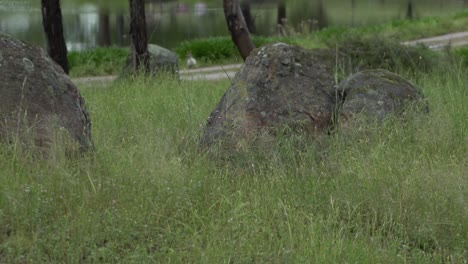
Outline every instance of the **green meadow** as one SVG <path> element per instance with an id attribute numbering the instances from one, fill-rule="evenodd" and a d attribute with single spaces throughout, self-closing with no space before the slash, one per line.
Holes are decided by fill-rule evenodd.
<path id="1" fill-rule="evenodd" d="M 287 130 L 263 145 L 241 146 L 226 151 L 208 150 L 199 144 L 207 118 L 230 85 L 230 80 L 208 81 L 175 80 L 166 75 L 151 79 L 141 76 L 106 84 L 84 84 L 79 87 L 91 116 L 94 150 L 80 156 L 70 155 L 59 134 L 46 156 L 41 158 L 38 150 L 19 141 L 0 145 L 0 263 L 370 263 L 468 263 L 468 53 L 466 47 L 437 54 L 426 50 L 416 63 L 401 53 L 381 54 L 392 46 L 375 47 L 376 58 L 390 59 L 392 69 L 420 88 L 430 108 L 429 113 L 414 113 L 405 118 L 389 117 L 381 124 L 369 124 L 361 130 L 337 130 L 316 139 Z M 306 35 L 296 31 L 289 39 L 292 43 L 309 48 L 330 46 L 347 41 L 348 37 L 370 39 L 377 35 L 399 41 L 466 28 L 467 12 L 450 17 L 410 21 L 398 21 L 378 26 L 352 29 L 333 28 Z M 117 74 L 128 51 L 116 48 L 69 54 L 72 76 Z M 239 61 L 228 37 L 182 43 L 176 51 L 183 55 L 189 49 L 206 55 L 200 61 L 206 65 Z M 260 44 L 284 38 L 257 38 Z M 337 68 L 336 81 L 344 77 Z"/>
<path id="2" fill-rule="evenodd" d="M 34 150 L 18 142 L 0 147 L 0 263 L 466 263 L 468 259 L 468 228 L 467 103 L 468 79 L 466 69 L 460 61 L 454 60 L 449 67 L 436 67 L 429 72 L 401 73 L 422 89 L 430 106 L 429 114 L 417 114 L 404 121 L 391 117 L 379 126 L 369 125 L 364 131 L 338 131 L 314 141 L 304 135 L 287 133 L 274 139 L 267 147 L 234 148 L 227 153 L 208 152 L 198 144 L 206 119 L 230 84 L 229 80 L 215 81 L 179 81 L 163 77 L 153 80 L 140 77 L 103 86 L 80 86 L 91 116 L 95 151 L 80 157 L 67 156 L 58 141 L 45 160 L 37 158 Z"/>

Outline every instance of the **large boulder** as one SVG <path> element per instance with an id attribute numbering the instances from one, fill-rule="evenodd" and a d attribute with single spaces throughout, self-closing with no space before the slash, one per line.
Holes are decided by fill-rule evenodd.
<path id="1" fill-rule="evenodd" d="M 415 106 L 427 111 L 427 106 L 423 100 L 423 96 L 420 90 L 397 74 L 381 69 L 367 70 L 359 72 L 350 76 L 339 84 L 338 90 L 339 94 L 337 97 L 341 98 L 342 104 L 340 108 L 339 119 L 340 123 L 345 126 L 349 126 L 351 120 L 355 120 L 358 115 L 360 120 L 369 119 L 380 121 L 391 115 L 400 116 L 411 106 Z"/>
<path id="2" fill-rule="evenodd" d="M 177 54 L 167 49 L 157 45 L 153 44 L 148 44 L 148 51 L 150 55 L 150 72 L 152 75 L 156 75 L 161 72 L 168 72 L 174 75 L 178 76 L 179 67 L 178 64 L 178 58 Z M 135 70 L 132 63 L 131 53 L 127 58 L 123 69 L 120 77 L 126 77 L 131 75 L 135 73 Z"/>
<path id="3" fill-rule="evenodd" d="M 329 127 L 331 118 L 335 107 L 334 91 L 334 81 L 326 66 L 320 63 L 311 52 L 302 48 L 281 43 L 275 43 L 253 50 L 238 73 L 232 81 L 232 85 L 226 92 L 219 103 L 209 117 L 202 139 L 202 144 L 209 145 L 221 139 L 225 142 L 230 142 L 235 144 L 240 141 L 249 142 L 262 132 L 273 133 L 279 128 L 286 126 L 313 134 L 324 131 Z"/>
<path id="4" fill-rule="evenodd" d="M 9 142 L 15 139 L 25 139 L 41 147 L 47 147 L 57 135 L 58 131 L 64 131 L 79 149 L 87 149 L 92 146 L 90 118 L 85 106 L 85 102 L 76 86 L 71 81 L 68 75 L 63 72 L 62 68 L 51 59 L 42 49 L 17 40 L 8 35 L 0 33 L 0 141 Z"/>

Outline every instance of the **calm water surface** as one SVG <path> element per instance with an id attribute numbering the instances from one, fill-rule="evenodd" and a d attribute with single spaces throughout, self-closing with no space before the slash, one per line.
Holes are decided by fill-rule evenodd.
<path id="1" fill-rule="evenodd" d="M 403 19 L 408 16 L 408 0 L 293 0 L 287 1 L 258 0 L 243 2 L 249 6 L 257 35 L 272 35 L 277 34 L 277 28 L 278 14 L 285 12 L 288 24 L 297 31 L 308 31 L 330 26 L 354 26 L 375 24 L 399 18 Z M 151 42 L 170 48 L 177 46 L 182 41 L 197 38 L 215 36 L 224 36 L 229 34 L 224 18 L 221 0 L 213 1 L 150 1 L 146 0 L 146 13 L 148 32 Z M 127 0 L 61 0 L 65 36 L 69 50 L 79 50 L 108 45 L 123 46 L 128 46 L 128 31 L 129 13 Z M 0 31 L 5 32 L 18 38 L 37 45 L 45 46 L 45 41 L 42 24 L 39 0 L 0 0 Z M 451 14 L 468 8 L 468 0 L 413 0 L 411 17 L 417 18 Z"/>

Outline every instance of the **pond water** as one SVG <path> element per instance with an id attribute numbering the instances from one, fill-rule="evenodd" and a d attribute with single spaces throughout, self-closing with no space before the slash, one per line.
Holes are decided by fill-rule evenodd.
<path id="1" fill-rule="evenodd" d="M 267 36 L 277 34 L 277 28 L 278 16 L 287 17 L 287 24 L 298 32 L 310 31 L 329 26 L 354 26 L 375 24 L 396 19 L 404 19 L 410 16 L 417 18 L 429 16 L 448 15 L 468 8 L 468 0 L 322 0 L 253 0 L 251 1 L 241 1 L 245 7 L 249 7 L 256 34 Z M 198 38 L 216 36 L 225 36 L 229 34 L 224 17 L 221 0 L 213 1 L 173 1 L 147 0 L 145 5 L 148 31 L 150 42 L 169 48 L 173 48 L 183 41 Z M 122 46 L 128 46 L 129 17 L 128 0 L 61 0 L 65 36 L 68 50 L 80 50 L 109 45 Z M 0 0 L 0 30 L 15 37 L 34 44 L 45 46 L 45 40 L 40 9 L 40 0 Z M 408 2 L 412 2 L 411 13 L 408 9 Z"/>

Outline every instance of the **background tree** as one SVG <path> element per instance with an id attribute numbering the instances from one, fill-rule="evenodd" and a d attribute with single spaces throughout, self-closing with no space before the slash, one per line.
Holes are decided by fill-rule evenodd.
<path id="1" fill-rule="evenodd" d="M 408 0 L 407 3 L 407 9 L 406 18 L 411 20 L 412 18 L 413 20 L 413 2 L 412 0 Z"/>
<path id="2" fill-rule="evenodd" d="M 70 73 L 69 72 L 69 66 L 67 58 L 67 51 L 66 44 L 64 39 L 62 21 L 62 17 L 60 5 L 60 0 L 41 0 L 42 22 L 46 37 L 47 43 L 47 50 L 49 55 L 54 61 L 60 65 L 66 74 Z"/>
<path id="3" fill-rule="evenodd" d="M 110 46 L 111 44 L 110 24 L 109 17 L 109 11 L 106 9 L 100 9 L 99 12 L 99 35 L 98 40 L 99 42 L 99 46 Z"/>
<path id="4" fill-rule="evenodd" d="M 231 33 L 232 40 L 239 50 L 240 54 L 244 61 L 248 57 L 250 53 L 255 47 L 250 37 L 250 34 L 242 13 L 241 9 L 237 0 L 223 0 L 223 5 L 225 17 L 227 22 L 228 28 Z"/>
<path id="5" fill-rule="evenodd" d="M 286 24 L 286 18 L 287 20 L 286 11 L 286 5 L 284 0 L 280 0 L 277 4 L 277 25 L 280 25 L 285 26 Z"/>
<path id="6" fill-rule="evenodd" d="M 122 13 L 118 13 L 116 17 L 116 24 L 117 38 L 118 44 L 123 46 L 125 42 L 124 38 L 125 32 L 125 25 L 124 16 Z"/>
<path id="7" fill-rule="evenodd" d="M 255 34 L 256 32 L 255 18 L 252 15 L 250 5 L 251 4 L 247 1 L 245 0 L 241 2 L 241 10 L 245 20 L 248 29 L 250 33 Z"/>
<path id="8" fill-rule="evenodd" d="M 135 71 L 137 71 L 142 67 L 144 67 L 145 72 L 149 73 L 149 55 L 147 47 L 148 46 L 148 42 L 146 26 L 145 11 L 144 0 L 130 0 L 130 35 L 131 41 L 132 63 Z"/>

